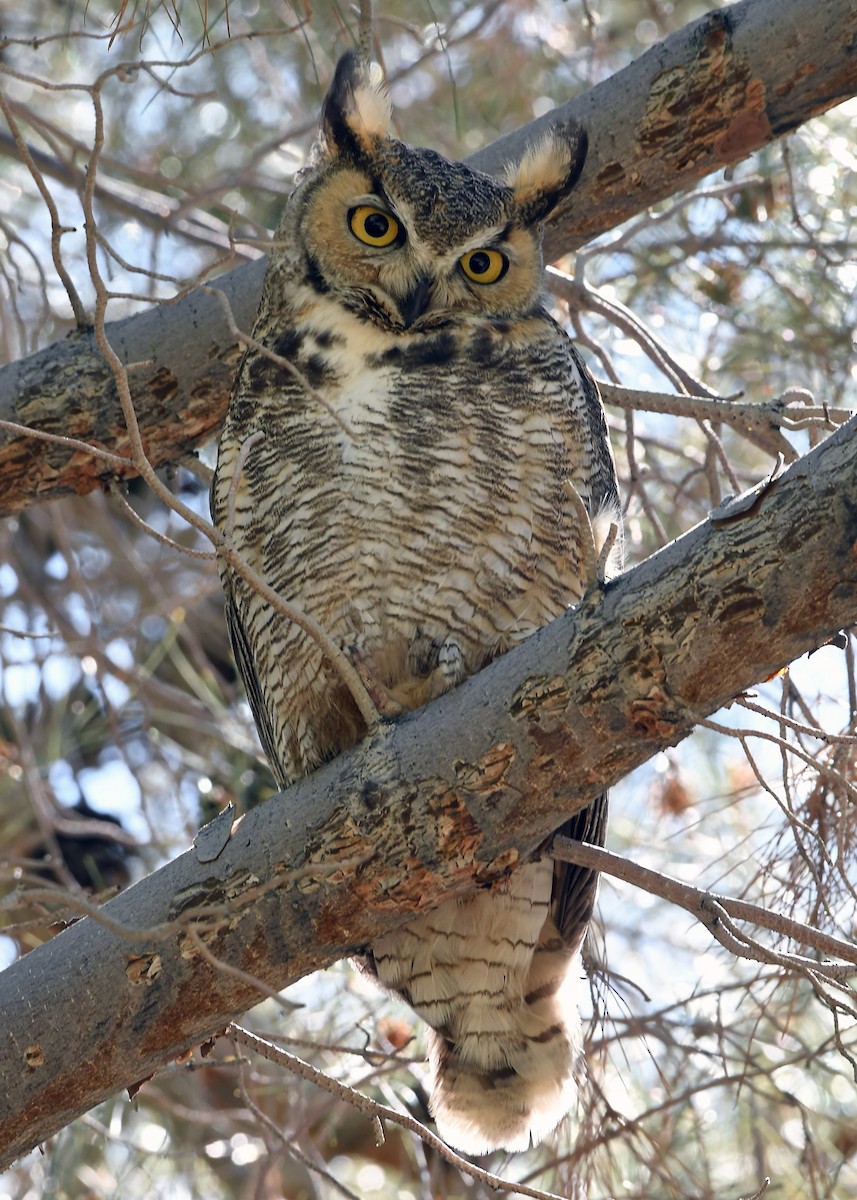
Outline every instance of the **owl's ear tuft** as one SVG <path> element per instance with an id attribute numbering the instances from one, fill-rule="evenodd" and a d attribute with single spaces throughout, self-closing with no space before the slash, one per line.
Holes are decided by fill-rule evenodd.
<path id="1" fill-rule="evenodd" d="M 367 65 L 355 51 L 348 51 L 340 58 L 322 108 L 322 130 L 327 150 L 331 153 L 344 153 L 357 158 L 371 151 L 376 141 L 389 136 L 392 108 L 377 64 Z"/>
<path id="2" fill-rule="evenodd" d="M 588 149 L 588 139 L 585 129 L 575 122 L 556 123 L 532 146 L 528 149 L 519 163 L 507 169 L 506 180 L 513 189 L 515 200 L 522 212 L 524 223 L 528 225 L 543 220 L 572 189 L 577 182 L 583 169 Z"/>

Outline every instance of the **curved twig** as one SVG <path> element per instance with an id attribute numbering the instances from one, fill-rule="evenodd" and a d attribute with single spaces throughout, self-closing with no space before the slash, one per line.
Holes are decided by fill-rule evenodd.
<path id="1" fill-rule="evenodd" d="M 273 1043 L 254 1034 L 232 1022 L 225 1032 L 239 1044 L 288 1069 L 297 1075 L 345 1101 L 371 1118 L 388 1120 L 416 1134 L 450 1163 L 467 1175 L 482 1182 L 496 1191 L 530 1197 L 534 1200 L 565 1200 L 556 1194 L 504 1179 L 477 1166 L 457 1154 L 438 1136 L 414 1118 L 373 1100 L 359 1091 L 334 1079 Z"/>
<path id="2" fill-rule="evenodd" d="M 792 967 L 838 981 L 857 972 L 857 945 L 748 902 L 699 889 L 662 873 L 641 866 L 605 849 L 563 837 L 556 837 L 551 847 L 552 857 L 596 870 L 623 880 L 679 905 L 701 921 L 721 943 L 742 956 Z M 736 931 L 731 919 L 748 921 L 825 953 L 838 955 L 841 961 L 819 962 L 799 955 L 783 954 L 768 950 Z M 754 953 L 736 947 L 736 941 L 743 947 L 751 947 Z M 758 959 L 757 950 L 766 956 Z"/>

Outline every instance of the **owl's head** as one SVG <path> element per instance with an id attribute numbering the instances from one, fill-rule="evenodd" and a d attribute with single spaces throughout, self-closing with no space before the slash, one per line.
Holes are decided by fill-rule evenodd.
<path id="1" fill-rule="evenodd" d="M 359 315 L 398 332 L 427 330 L 468 313 L 497 318 L 522 317 L 537 308 L 543 283 L 541 247 L 542 222 L 577 181 L 586 158 L 587 135 L 577 124 L 555 125 L 502 182 L 427 149 L 411 147 L 390 136 L 391 106 L 380 80 L 351 52 L 340 60 L 323 106 L 321 135 L 309 167 L 287 210 L 288 234 L 305 257 L 306 273 L 318 290 L 335 294 L 338 301 Z"/>

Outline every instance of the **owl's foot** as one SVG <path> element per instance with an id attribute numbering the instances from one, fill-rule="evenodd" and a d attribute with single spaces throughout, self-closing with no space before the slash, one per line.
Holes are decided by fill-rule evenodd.
<path id="1" fill-rule="evenodd" d="M 467 673 L 463 653 L 457 640 L 451 636 L 442 641 L 417 636 L 409 647 L 406 663 L 394 663 L 393 679 L 389 684 L 379 683 L 377 663 L 352 644 L 347 653 L 382 720 L 392 720 L 404 712 L 413 710 L 437 698 L 462 681 Z"/>
<path id="2" fill-rule="evenodd" d="M 408 660 L 408 674 L 394 691 L 397 696 L 401 695 L 407 709 L 419 707 L 439 697 L 462 681 L 467 672 L 462 647 L 453 634 L 442 640 L 418 635 L 410 645 Z"/>
<path id="3" fill-rule="evenodd" d="M 405 709 L 403 705 L 391 695 L 387 688 L 376 679 L 370 662 L 356 646 L 351 646 L 348 651 L 349 656 L 368 694 L 381 717 L 387 720 L 391 720 L 400 715 Z"/>
<path id="4" fill-rule="evenodd" d="M 438 647 L 438 659 L 436 673 L 441 683 L 439 694 L 457 685 L 466 677 L 466 667 L 461 646 L 455 638 L 450 636 Z"/>

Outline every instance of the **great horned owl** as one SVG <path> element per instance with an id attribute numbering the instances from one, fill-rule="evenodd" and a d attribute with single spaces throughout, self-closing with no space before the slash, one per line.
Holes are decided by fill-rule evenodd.
<path id="1" fill-rule="evenodd" d="M 501 182 L 428 150 L 413 148 L 390 136 L 391 107 L 381 84 L 355 55 L 342 57 L 324 104 L 320 137 L 279 224 L 254 334 L 257 343 L 293 366 L 290 371 L 256 346 L 244 355 L 223 431 L 212 495 L 212 516 L 266 583 L 313 618 L 361 667 L 391 710 L 416 708 L 454 685 L 567 609 L 582 595 L 584 560 L 579 494 L 597 532 L 619 517 L 614 468 L 598 391 L 572 343 L 547 312 L 542 295 L 541 223 L 576 183 L 586 155 L 586 137 L 577 125 L 556 125 Z M 554 1128 L 571 1106 L 580 1047 L 579 1020 L 571 991 L 580 986 L 579 950 L 595 899 L 594 873 L 544 861 L 522 867 L 499 885 L 447 903 L 375 942 L 366 958 L 382 985 L 403 997 L 430 1026 L 431 1108 L 442 1137 L 469 1153 L 526 1149 Z M 270 608 L 252 587 L 221 565 L 233 645 L 267 755 L 282 787 L 353 744 L 365 732 L 356 705 L 314 640 Z M 604 839 L 605 799 L 571 820 L 563 832 L 595 842 Z"/>

